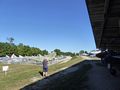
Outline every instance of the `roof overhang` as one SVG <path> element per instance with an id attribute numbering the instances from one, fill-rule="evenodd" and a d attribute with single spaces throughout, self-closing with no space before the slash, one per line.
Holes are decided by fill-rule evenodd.
<path id="1" fill-rule="evenodd" d="M 93 30 L 93 32 L 96 44 L 96 47 L 102 49 L 107 49 L 116 51 L 120 51 L 120 0 L 86 0 L 86 2 L 87 6 L 90 19 L 92 28 Z"/>

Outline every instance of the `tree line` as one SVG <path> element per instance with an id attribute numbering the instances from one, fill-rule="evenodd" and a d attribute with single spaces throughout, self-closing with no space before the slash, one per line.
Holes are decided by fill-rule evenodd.
<path id="1" fill-rule="evenodd" d="M 24 56 L 35 56 L 40 55 L 38 54 L 45 56 L 43 55 L 48 55 L 49 52 L 46 50 L 40 50 L 40 49 L 35 47 L 31 47 L 27 45 L 25 45 L 21 43 L 18 45 L 16 45 L 12 43 L 13 44 L 6 42 L 0 42 L 0 57 L 7 56 L 5 55 L 12 56 L 10 55 L 15 54 L 17 56 L 21 55 Z M 67 56 L 75 56 L 76 54 L 77 53 L 67 52 L 63 52 L 59 49 L 55 49 L 54 52 L 56 52 L 57 56 L 62 56 L 60 55 Z"/>
<path id="2" fill-rule="evenodd" d="M 72 56 L 72 57 L 80 54 L 76 53 L 68 52 L 63 52 L 59 49 L 55 49 L 54 52 L 56 52 L 57 56 L 63 55 L 64 56 Z"/>
<path id="3" fill-rule="evenodd" d="M 9 37 L 8 39 L 7 37 L 8 42 L 0 42 L 0 57 L 8 55 L 8 56 L 12 56 L 10 55 L 15 54 L 17 56 L 21 55 L 24 56 L 35 56 L 40 55 L 38 54 L 45 56 L 43 55 L 48 55 L 49 52 L 46 50 L 40 50 L 40 49 L 35 47 L 31 47 L 27 45 L 25 45 L 22 43 L 18 44 L 20 45 L 16 45 L 12 42 L 14 42 L 14 38 L 13 37 Z M 84 53 L 88 52 L 83 50 L 82 49 L 79 53 L 65 52 L 64 52 L 59 49 L 55 49 L 54 52 L 56 52 L 57 56 L 62 56 L 60 55 L 67 56 L 73 56 L 71 57 Z"/>
<path id="4" fill-rule="evenodd" d="M 31 47 L 27 45 L 25 45 L 21 43 L 18 45 L 13 44 L 5 42 L 0 42 L 0 56 L 7 56 L 5 55 L 12 56 L 10 55 L 14 54 L 18 56 L 20 55 L 25 56 L 35 56 L 39 54 L 43 55 L 47 55 L 48 53 L 48 51 L 46 50 L 40 50 L 40 49 L 35 47 Z"/>

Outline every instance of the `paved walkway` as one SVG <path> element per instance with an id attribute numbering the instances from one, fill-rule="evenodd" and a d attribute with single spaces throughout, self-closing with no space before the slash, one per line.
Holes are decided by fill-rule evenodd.
<path id="1" fill-rule="evenodd" d="M 118 73 L 118 76 L 114 77 L 116 76 L 112 76 L 107 68 L 103 66 L 97 65 L 93 62 L 93 64 L 92 62 L 93 67 L 88 73 L 89 81 L 88 79 L 89 90 L 120 90 L 120 76 Z"/>

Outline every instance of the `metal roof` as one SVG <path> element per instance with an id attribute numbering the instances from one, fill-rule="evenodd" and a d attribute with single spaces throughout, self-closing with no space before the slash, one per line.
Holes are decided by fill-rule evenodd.
<path id="1" fill-rule="evenodd" d="M 94 36 L 97 48 L 104 49 L 108 49 L 116 51 L 120 51 L 120 0 L 86 0 L 86 2 L 88 10 L 89 15 Z"/>

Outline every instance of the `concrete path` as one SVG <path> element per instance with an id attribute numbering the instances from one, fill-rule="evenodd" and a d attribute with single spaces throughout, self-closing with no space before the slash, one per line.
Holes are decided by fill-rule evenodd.
<path id="1" fill-rule="evenodd" d="M 120 75 L 116 76 L 116 77 L 111 75 L 109 71 L 106 67 L 98 65 L 97 66 L 94 62 L 92 63 L 93 67 L 88 73 L 89 80 L 88 81 L 89 90 L 120 90 Z"/>

